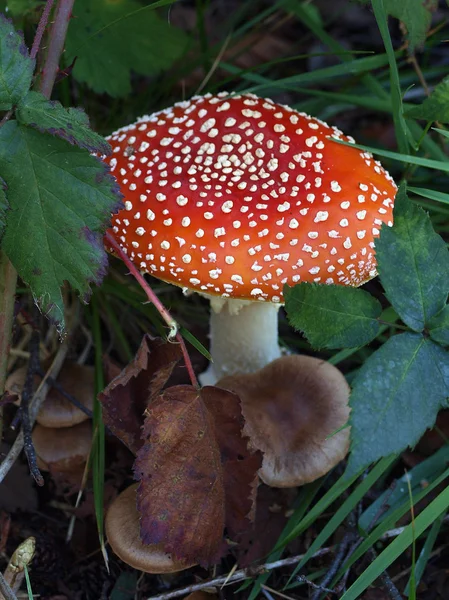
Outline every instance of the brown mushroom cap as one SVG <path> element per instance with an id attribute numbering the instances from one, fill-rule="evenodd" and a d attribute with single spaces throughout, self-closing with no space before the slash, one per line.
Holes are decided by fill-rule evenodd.
<path id="1" fill-rule="evenodd" d="M 49 392 L 37 416 L 37 422 L 46 427 L 60 428 L 69 427 L 85 421 L 90 417 L 79 409 L 53 387 Z M 61 370 L 58 381 L 67 393 L 73 396 L 88 409 L 92 411 L 95 392 L 94 367 L 66 362 Z M 20 397 L 28 368 L 26 365 L 14 371 L 8 378 L 6 384 L 6 390 L 12 394 L 16 394 Z M 35 376 L 35 388 L 40 382 L 40 378 Z"/>
<path id="2" fill-rule="evenodd" d="M 32 438 L 35 449 L 38 468 L 45 471 L 60 472 L 71 472 L 84 465 L 89 455 L 92 443 L 92 427 L 90 422 L 84 422 L 71 427 L 58 429 L 46 427 L 39 424 L 35 426 L 32 434 Z"/>
<path id="3" fill-rule="evenodd" d="M 172 573 L 184 570 L 194 565 L 192 564 L 184 564 L 175 560 L 168 554 L 163 551 L 160 545 L 145 545 L 140 538 L 140 517 L 136 505 L 136 492 L 139 484 L 133 484 L 121 493 L 110 506 L 105 519 L 105 528 L 108 541 L 113 551 L 122 561 L 136 569 L 153 574 Z"/>
<path id="4" fill-rule="evenodd" d="M 220 380 L 216 385 L 235 392 L 241 397 L 242 411 L 246 421 L 244 432 L 250 439 L 252 446 L 264 452 L 263 464 L 259 472 L 261 479 L 272 487 L 292 487 L 314 481 L 329 471 L 346 455 L 349 445 L 349 426 L 335 433 L 346 424 L 349 416 L 349 387 L 342 373 L 331 364 L 313 357 L 293 355 L 279 358 L 255 373 L 229 376 Z"/>

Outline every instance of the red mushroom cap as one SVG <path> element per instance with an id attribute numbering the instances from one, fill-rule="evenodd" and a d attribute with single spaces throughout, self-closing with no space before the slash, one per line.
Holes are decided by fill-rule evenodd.
<path id="1" fill-rule="evenodd" d="M 370 154 L 333 142 L 331 138 L 352 141 L 338 130 L 315 118 L 251 94 L 235 95 L 221 93 L 216 96 L 208 95 L 180 103 L 119 130 L 109 137 L 114 152 L 107 159 L 125 195 L 125 208 L 112 217 L 112 233 L 130 257 L 141 269 L 174 284 L 221 297 L 282 302 L 282 285 L 301 281 L 342 284 L 358 286 L 375 275 L 374 241 L 383 222 L 392 225 L 392 210 L 396 187 L 390 176 Z"/>

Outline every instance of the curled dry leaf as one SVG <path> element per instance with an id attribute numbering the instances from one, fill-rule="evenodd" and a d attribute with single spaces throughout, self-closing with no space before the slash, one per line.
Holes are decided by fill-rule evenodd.
<path id="1" fill-rule="evenodd" d="M 153 338 L 149 335 L 145 335 L 135 357 L 108 385 L 98 397 L 103 406 L 103 415 L 105 424 L 132 452 L 136 453 L 143 443 L 140 437 L 143 423 L 143 414 L 152 396 L 156 396 L 163 388 L 170 376 L 174 367 L 182 356 L 179 345 L 165 342 L 160 338 Z"/>
<path id="2" fill-rule="evenodd" d="M 249 524 L 245 517 L 252 509 L 251 495 L 252 486 L 261 462 L 261 453 L 251 454 L 241 434 L 243 423 L 238 396 L 230 392 L 212 387 L 197 390 L 190 386 L 182 385 L 169 388 L 152 401 L 148 409 L 143 433 L 147 441 L 138 453 L 135 465 L 135 474 L 140 483 L 138 494 L 138 507 L 141 514 L 141 536 L 144 542 L 149 544 L 164 543 L 164 550 L 185 561 L 195 561 L 205 566 L 217 562 L 227 549 L 222 539 L 226 525 L 233 534 Z"/>

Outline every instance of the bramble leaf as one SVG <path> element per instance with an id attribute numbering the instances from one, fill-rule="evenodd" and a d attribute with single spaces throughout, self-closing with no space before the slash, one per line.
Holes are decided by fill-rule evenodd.
<path id="1" fill-rule="evenodd" d="M 285 307 L 290 324 L 296 329 L 303 331 L 311 345 L 315 348 L 330 348 L 353 347 L 365 345 L 375 338 L 379 330 L 379 324 L 377 320 L 381 313 L 382 307 L 378 301 L 365 291 L 343 286 L 305 283 L 301 283 L 293 287 L 284 286 Z"/>
<path id="2" fill-rule="evenodd" d="M 0 173 L 8 187 L 8 198 L 10 206 L 2 247 L 21 277 L 30 287 L 34 297 L 45 314 L 56 323 L 61 332 L 64 328 L 63 302 L 60 288 L 66 280 L 86 300 L 90 294 L 90 283 L 99 284 L 106 270 L 107 258 L 103 246 L 102 235 L 109 223 L 111 213 L 116 212 L 120 205 L 118 188 L 104 164 L 86 151 L 70 145 L 65 141 L 20 125 L 15 121 L 9 121 L 0 130 Z"/>
<path id="3" fill-rule="evenodd" d="M 375 242 L 376 255 L 379 275 L 387 297 L 404 322 L 414 331 L 422 331 L 426 323 L 445 306 L 449 290 L 449 255 L 444 241 L 433 229 L 429 216 L 421 208 L 408 201 L 404 183 L 398 190 L 395 202 L 393 227 L 382 226 L 380 237 Z"/>
<path id="4" fill-rule="evenodd" d="M 449 123 L 449 77 L 445 77 L 438 85 L 436 85 L 430 96 L 423 101 L 422 104 L 415 106 L 407 111 L 406 116 L 419 119 L 424 119 L 428 121 L 438 121 L 442 123 Z"/>
<path id="5" fill-rule="evenodd" d="M 390 338 L 384 345 L 368 358 L 359 371 L 353 383 L 353 391 L 350 398 L 351 451 L 347 471 L 349 477 L 364 467 L 381 458 L 401 451 L 415 444 L 427 428 L 431 427 L 435 421 L 439 409 L 443 407 L 449 394 L 449 353 L 440 346 L 419 334 L 405 333 Z"/>
<path id="6" fill-rule="evenodd" d="M 449 345 L 449 305 L 446 305 L 441 312 L 437 314 L 427 323 L 427 327 L 431 338 L 435 341 L 443 345 Z"/>
<path id="7" fill-rule="evenodd" d="M 31 126 L 42 132 L 46 132 L 64 139 L 70 143 L 93 152 L 104 154 L 110 154 L 111 148 L 105 139 L 90 129 L 89 120 L 85 112 L 80 108 L 64 108 L 58 101 L 48 101 L 40 92 L 30 91 L 19 104 L 16 113 L 16 117 L 22 124 Z"/>
<path id="8" fill-rule="evenodd" d="M 66 42 L 66 57 L 69 64 L 77 57 L 72 75 L 79 81 L 85 83 L 97 93 L 106 93 L 115 97 L 123 96 L 131 92 L 130 77 L 132 71 L 144 75 L 153 75 L 171 66 L 184 50 L 187 38 L 184 32 L 171 26 L 167 21 L 160 18 L 151 6 L 144 6 L 135 0 L 120 0 L 113 2 L 106 0 L 76 0 Z"/>
<path id="9" fill-rule="evenodd" d="M 426 0 L 424 3 L 423 0 L 383 0 L 383 2 L 386 12 L 402 22 L 406 30 L 410 51 L 413 52 L 417 46 L 422 46 L 425 40 L 426 34 L 431 24 L 432 12 L 435 11 L 438 5 L 438 0 Z M 358 0 L 366 4 L 369 0 Z"/>
<path id="10" fill-rule="evenodd" d="M 35 65 L 35 61 L 30 58 L 27 48 L 24 43 L 23 36 L 16 31 L 11 21 L 7 19 L 4 15 L 0 14 L 0 111 L 6 111 L 10 109 L 22 99 L 28 91 L 31 83 Z"/>

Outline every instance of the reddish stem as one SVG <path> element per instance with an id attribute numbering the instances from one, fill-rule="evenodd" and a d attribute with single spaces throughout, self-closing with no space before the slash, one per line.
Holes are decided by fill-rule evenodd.
<path id="1" fill-rule="evenodd" d="M 67 30 L 73 7 L 74 0 L 59 0 L 56 10 L 55 19 L 50 34 L 50 41 L 47 55 L 40 84 L 40 92 L 49 99 L 51 94 L 58 70 L 60 57 L 63 51 Z"/>
<path id="2" fill-rule="evenodd" d="M 30 54 L 30 57 L 34 60 L 36 57 L 39 50 L 43 35 L 49 19 L 50 13 L 54 3 L 54 0 L 47 0 L 46 4 L 41 16 L 36 32 Z"/>
<path id="3" fill-rule="evenodd" d="M 173 319 L 168 311 L 151 288 L 145 279 L 109 232 L 106 232 L 105 237 L 109 243 L 114 249 L 145 292 L 149 300 L 155 307 L 165 322 L 169 326 L 170 330 L 168 335 L 168 339 L 175 337 L 181 347 L 182 352 L 185 364 L 192 384 L 195 388 L 199 388 L 199 386 L 195 373 L 183 339 L 178 330 L 178 323 Z"/>

